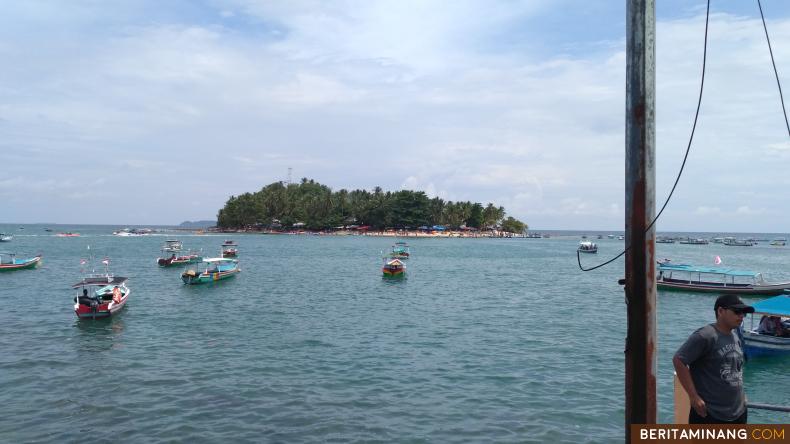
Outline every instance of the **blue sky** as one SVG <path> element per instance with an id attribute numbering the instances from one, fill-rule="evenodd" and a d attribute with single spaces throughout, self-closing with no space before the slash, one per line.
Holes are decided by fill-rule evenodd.
<path id="1" fill-rule="evenodd" d="M 0 160 L 0 221 L 30 223 L 176 224 L 184 220 L 212 219 L 230 195 L 251 191 L 288 176 L 312 178 L 333 188 L 419 189 L 448 200 L 493 202 L 536 229 L 622 229 L 624 217 L 624 139 L 625 1 L 392 1 L 280 2 L 245 0 L 141 1 L 5 2 L 0 22 Z M 713 1 L 705 94 L 696 140 L 680 187 L 658 226 L 659 230 L 787 232 L 790 147 L 756 1 Z M 657 203 L 664 200 L 682 159 L 695 109 L 701 65 L 705 2 L 657 1 Z M 780 0 L 763 1 L 782 85 L 790 92 L 790 5 Z M 108 202 L 124 204 L 113 212 L 106 211 Z"/>

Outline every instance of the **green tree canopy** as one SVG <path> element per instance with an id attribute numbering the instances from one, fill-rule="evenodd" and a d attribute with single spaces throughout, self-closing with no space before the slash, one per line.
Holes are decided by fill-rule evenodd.
<path id="1" fill-rule="evenodd" d="M 483 229 L 489 229 L 501 224 L 504 230 L 506 224 L 514 232 L 521 232 L 526 225 L 510 217 L 503 222 L 505 210 L 490 203 L 484 207 L 481 203 L 444 201 L 438 197 L 431 199 L 422 191 L 403 190 L 394 192 L 385 191 L 376 186 L 372 191 L 342 189 L 334 193 L 330 188 L 311 179 L 304 178 L 298 183 L 274 182 L 253 193 L 231 196 L 218 212 L 218 227 L 231 229 L 255 226 L 271 226 L 275 220 L 287 227 L 301 222 L 308 229 L 317 230 L 350 225 L 366 225 L 375 229 L 394 228 L 417 228 L 423 226 L 442 225 L 456 229 L 462 226 Z"/>

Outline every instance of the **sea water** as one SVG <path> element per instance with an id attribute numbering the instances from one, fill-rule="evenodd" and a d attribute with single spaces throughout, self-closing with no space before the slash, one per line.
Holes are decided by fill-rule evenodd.
<path id="1" fill-rule="evenodd" d="M 407 239 L 412 253 L 404 280 L 381 279 L 381 257 L 397 239 L 365 236 L 207 235 L 176 233 L 138 237 L 112 237 L 113 227 L 55 227 L 47 233 L 42 225 L 3 226 L 0 231 L 15 233 L 14 241 L 0 245 L 5 250 L 44 255 L 42 268 L 0 274 L 0 442 L 40 441 L 243 442 L 387 441 L 392 442 L 620 442 L 624 436 L 624 340 L 626 329 L 622 260 L 586 274 L 578 269 L 575 250 L 580 236 L 567 235 L 545 239 Z M 693 330 L 714 320 L 714 295 L 662 292 L 658 294 L 658 402 L 660 423 L 673 421 L 672 354 Z M 671 258 L 676 262 L 711 266 L 718 255 L 725 266 L 762 271 L 770 281 L 790 281 L 790 247 L 772 247 L 763 242 L 755 246 L 657 244 L 657 258 Z M 98 272 L 101 259 L 108 256 L 112 273 L 128 277 L 132 296 L 122 312 L 110 320 L 76 320 L 70 286 L 81 278 L 80 258 L 91 257 Z M 185 249 L 202 249 L 205 256 L 217 256 L 225 238 L 239 243 L 241 273 L 231 279 L 204 286 L 184 286 L 179 278 L 183 267 L 159 268 L 155 262 L 165 238 L 182 239 Z M 761 359 L 748 362 L 744 375 L 747 396 L 751 402 L 790 405 L 790 359 Z M 587 267 L 622 252 L 623 241 L 598 239 L 599 253 L 581 257 Z M 790 423 L 789 414 L 751 410 L 749 422 Z M 56 231 L 80 231 L 80 238 L 53 237 Z"/>

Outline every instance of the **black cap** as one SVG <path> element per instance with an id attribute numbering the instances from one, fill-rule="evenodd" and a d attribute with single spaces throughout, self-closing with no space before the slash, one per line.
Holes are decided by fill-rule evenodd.
<path id="1" fill-rule="evenodd" d="M 718 297 L 715 303 L 714 309 L 716 310 L 720 307 L 727 308 L 731 308 L 739 310 L 745 313 L 754 313 L 754 308 L 744 303 L 740 298 L 740 297 L 734 294 L 726 294 Z"/>

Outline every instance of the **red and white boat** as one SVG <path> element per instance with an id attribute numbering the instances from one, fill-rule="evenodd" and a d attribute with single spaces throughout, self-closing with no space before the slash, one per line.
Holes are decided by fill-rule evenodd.
<path id="1" fill-rule="evenodd" d="M 110 275 L 109 270 L 109 259 L 105 258 L 102 262 L 105 266 L 105 275 L 95 274 L 86 276 L 71 287 L 78 290 L 78 294 L 74 298 L 74 306 L 75 314 L 80 318 L 96 319 L 110 317 L 122 309 L 125 305 L 131 293 L 126 284 L 129 278 Z M 82 266 L 87 262 L 83 259 Z"/>

